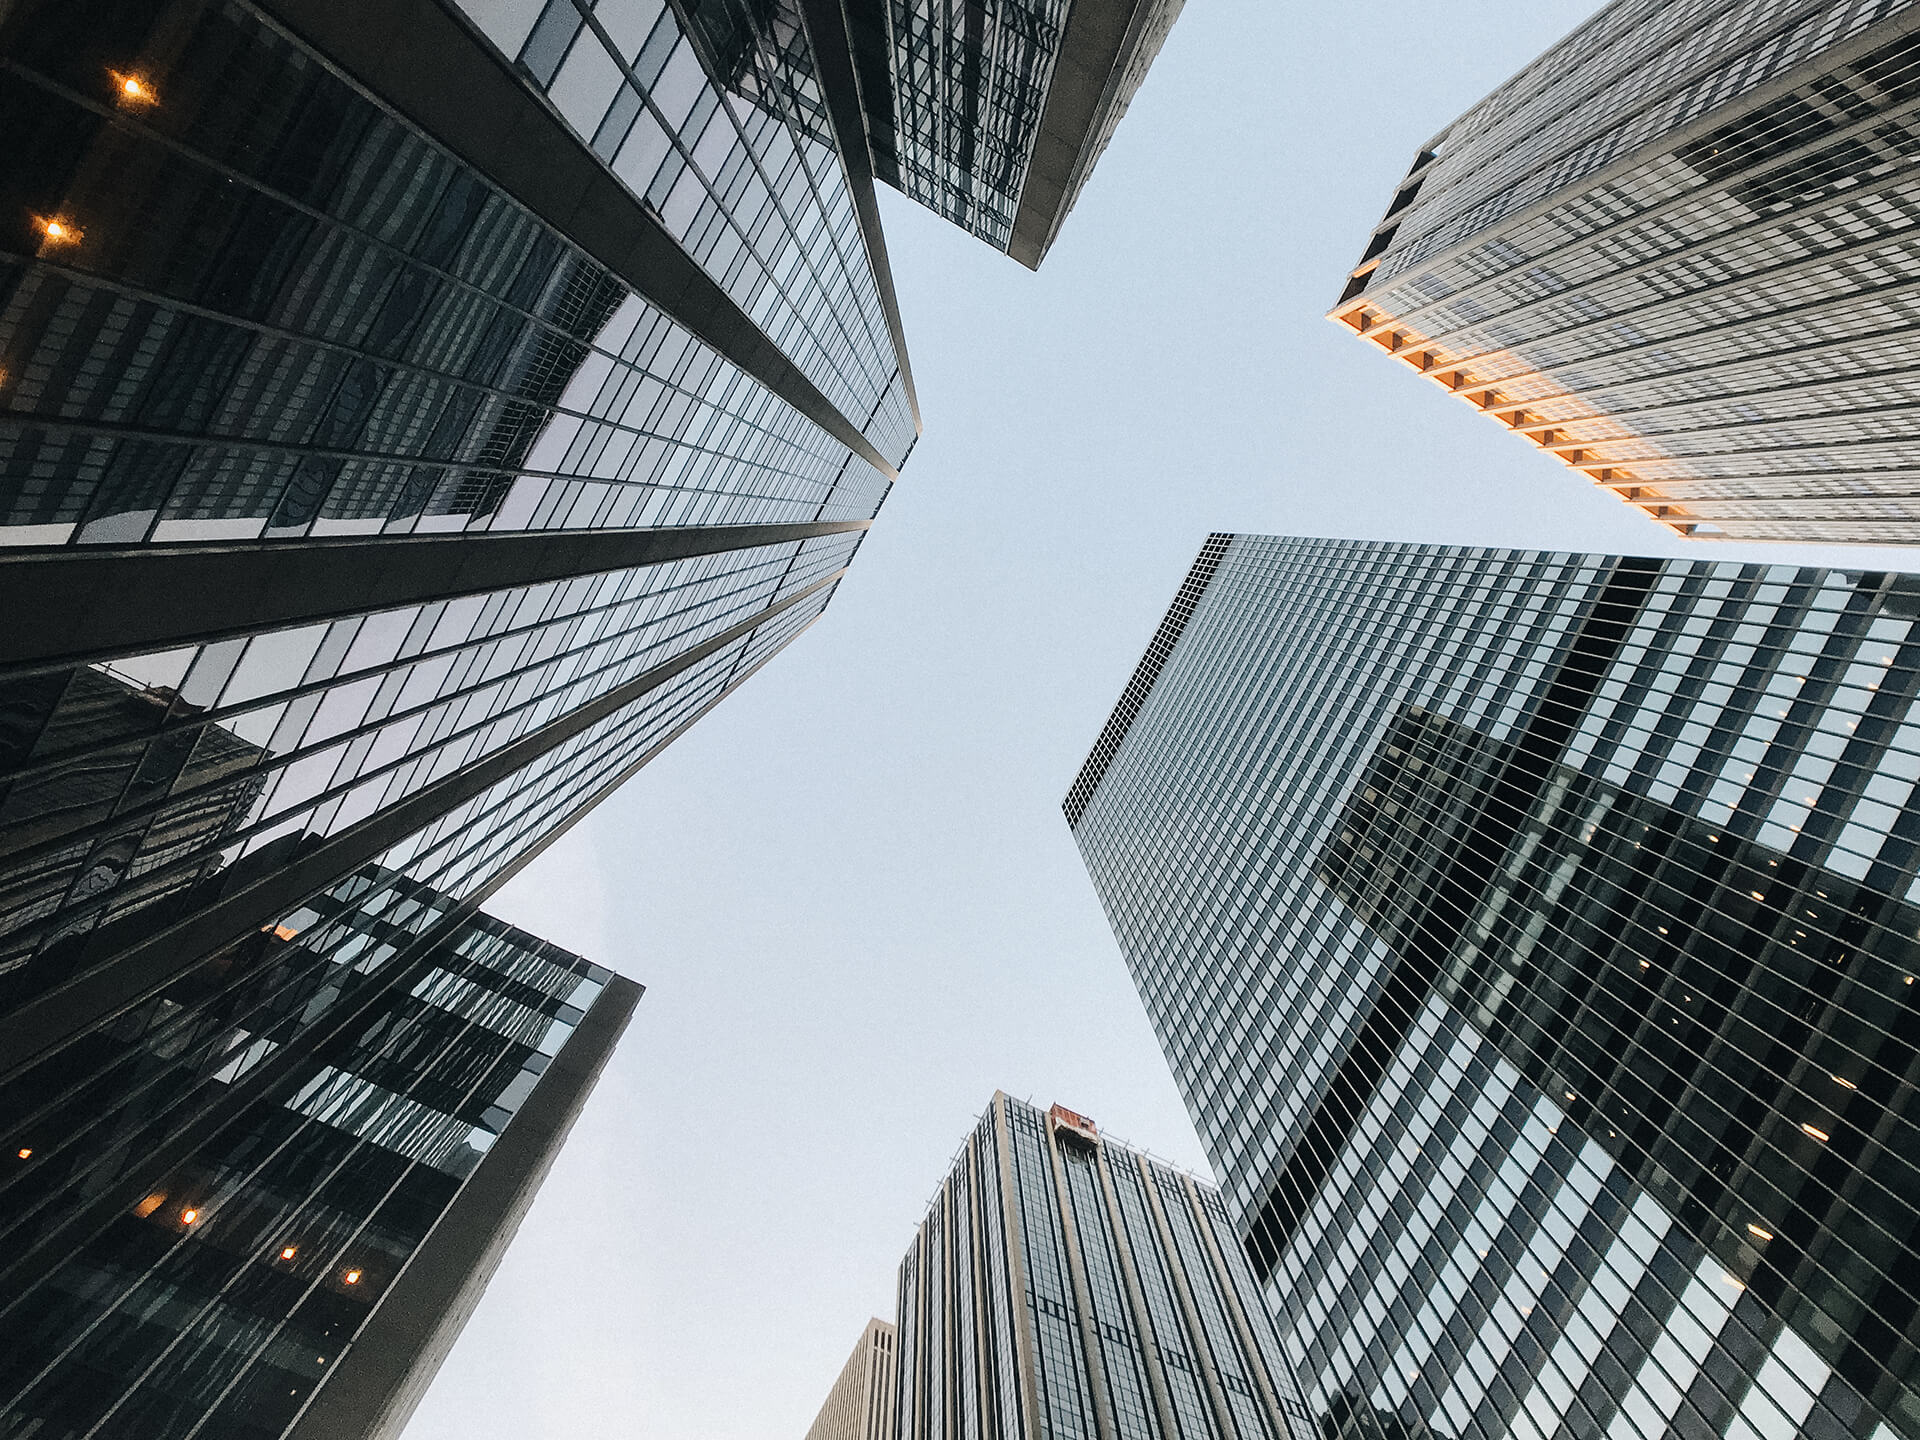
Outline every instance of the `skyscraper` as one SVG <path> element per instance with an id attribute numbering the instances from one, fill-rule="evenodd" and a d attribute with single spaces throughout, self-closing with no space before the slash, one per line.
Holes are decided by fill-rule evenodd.
<path id="1" fill-rule="evenodd" d="M 10 1434 L 164 1437 L 396 1436 L 471 1312 L 640 995 L 634 983 L 425 888 L 370 871 L 315 897 L 287 924 L 244 941 L 221 959 L 242 985 L 222 995 L 183 985 L 87 1037 L 88 1075 L 42 1067 L 4 1086 L 6 1163 L 0 1172 L 5 1287 L 0 1296 L 0 1425 Z M 438 918 L 423 943 L 407 920 L 416 908 Z"/>
<path id="2" fill-rule="evenodd" d="M 1184 5 L 1184 0 L 1110 0 L 1102 5 L 1044 0 L 807 0 L 807 15 L 818 36 L 832 25 L 814 18 L 839 11 L 847 33 L 872 173 L 1030 268 L 1038 268 Z"/>
<path id="3" fill-rule="evenodd" d="M 1330 1436 L 1920 1436 L 1917 1081 L 1920 1077 L 1920 832 L 1913 793 L 1920 776 L 1920 580 L 1906 575 L 1216 534 L 1207 543 L 1067 798 L 1066 814 L 1223 1189 L 1316 1421 Z"/>
<path id="4" fill-rule="evenodd" d="M 562 1124 L 518 1122 L 468 1177 L 489 1112 L 565 1091 L 462 1026 L 494 1027 L 523 1049 L 585 972 L 542 957 L 490 978 L 449 959 L 490 894 L 808 627 L 828 602 L 918 435 L 918 413 L 879 223 L 851 43 L 833 4 L 646 0 L 26 0 L 0 9 L 8 163 L 0 171 L 0 1112 L 24 1132 L 9 1163 L 1 1302 L 15 1331 L 4 1423 L 43 1434 L 280 1435 L 326 1365 L 340 1371 L 295 1426 L 312 1438 L 399 1424 L 425 1372 L 380 1318 L 403 1315 L 436 1355 Z M 325 1241 L 291 1240 L 290 1270 L 267 1274 L 251 1249 L 289 1215 L 321 1215 Z M 553 1075 L 611 1044 L 611 983 Z M 399 1286 L 346 1353 L 354 1308 L 408 1266 Z M 341 1300 L 318 1332 L 291 1308 L 323 1289 Z"/>
<path id="5" fill-rule="evenodd" d="M 0 23 L 13 147 L 4 217 L 15 239 L 0 316 L 0 539 L 0 715 L 0 1072 L 10 1076 L 88 1035 L 351 875 L 375 873 L 475 903 L 803 630 L 827 602 L 915 434 L 905 373 L 836 154 L 799 113 L 806 53 L 761 34 L 751 58 L 762 87 L 714 85 L 671 9 L 646 17 L 644 65 L 609 47 L 622 7 L 574 20 L 561 46 L 550 14 L 505 51 L 439 3 L 232 6 L 199 0 L 130 0 L 103 8 L 26 3 Z M 580 108 L 589 70 L 624 139 Z M 485 9 L 497 40 L 507 11 Z"/>
<path id="6" fill-rule="evenodd" d="M 1907 0 L 1766 4 L 1742 0 L 1616 0 L 1420 148 L 1331 315 L 1552 455 L 1685 535 L 1907 543 L 1920 539 L 1920 421 L 1916 421 L 1915 221 L 1920 215 L 1920 12 Z"/>
<path id="7" fill-rule="evenodd" d="M 869 1322 L 807 1433 L 806 1440 L 893 1440 L 896 1393 L 895 1350 L 896 1329 L 890 1322 L 876 1318 Z"/>
<path id="8" fill-rule="evenodd" d="M 1250 1272 L 1213 1187 L 1101 1135 L 1093 1122 L 1057 1105 L 1044 1112 L 997 1092 L 942 1185 L 901 1268 L 898 1318 L 899 1440 L 1037 1440 L 1045 1436 L 1108 1440 L 1289 1440 L 1306 1423 Z"/>
<path id="9" fill-rule="evenodd" d="M 0 276 L 0 867 L 0 1070 L 48 1052 L 365 866 L 474 901 L 791 642 L 825 607 L 917 435 L 917 412 L 878 220 L 852 43 L 837 4 L 535 0 L 267 0 L 120 0 L 100 8 L 27 0 L 0 19 L 11 152 L 0 203 L 13 257 Z M 954 125 L 994 124 L 1052 165 L 1057 140 L 1042 122 L 1093 71 L 1091 22 L 1071 21 L 1022 81 L 1016 113 L 978 72 L 975 29 L 952 47 Z M 1147 18 L 1127 10 L 1128 71 L 1087 112 L 1108 128 L 1150 54 Z"/>

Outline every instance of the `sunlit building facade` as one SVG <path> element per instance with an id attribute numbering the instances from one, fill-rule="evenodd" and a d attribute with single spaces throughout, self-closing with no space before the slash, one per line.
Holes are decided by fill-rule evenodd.
<path id="1" fill-rule="evenodd" d="M 1920 11 L 1909 1 L 1616 0 L 1420 148 L 1331 315 L 1499 423 L 1681 533 L 1705 537 L 1910 543 L 1920 538 L 1920 444 L 1914 279 L 1920 265 Z"/>
<path id="2" fill-rule="evenodd" d="M 898 1314 L 898 1440 L 1287 1440 L 1311 1433 L 1220 1196 L 1212 1186 L 1100 1134 L 1093 1121 L 1056 1105 L 1044 1112 L 997 1092 L 942 1185 L 900 1270 Z"/>
<path id="3" fill-rule="evenodd" d="M 7 1435 L 169 1437 L 396 1437 L 469 1315 L 634 1008 L 639 986 L 435 892 L 368 871 L 314 898 L 278 930 L 251 935 L 220 958 L 235 986 L 176 987 L 0 1088 L 7 1119 L 0 1184 L 5 1286 L 0 1299 L 0 1427 Z"/>
<path id="4" fill-rule="evenodd" d="M 892 1323 L 876 1318 L 867 1325 L 806 1436 L 806 1440 L 893 1440 L 896 1396 L 895 1369 L 896 1330 Z"/>
<path id="5" fill-rule="evenodd" d="M 1219 534 L 1209 540 L 1072 789 L 1065 811 L 1323 1435 L 1363 1437 L 1911 1437 L 1920 1434 L 1916 1242 L 1920 1007 L 1920 709 L 1920 580 L 1906 575 Z"/>

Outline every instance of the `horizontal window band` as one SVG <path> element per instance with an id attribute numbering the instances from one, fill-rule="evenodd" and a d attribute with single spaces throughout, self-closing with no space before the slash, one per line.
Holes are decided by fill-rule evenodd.
<path id="1" fill-rule="evenodd" d="M 0 612 L 12 617 L 0 641 L 0 676 L 9 676 L 412 605 L 678 560 L 866 530 L 871 521 L 855 520 L 631 530 L 476 532 L 128 546 L 70 546 L 0 550 Z"/>
<path id="2" fill-rule="evenodd" d="M 6 1077 L 163 989 L 214 949 L 288 912 L 416 832 L 490 789 L 788 610 L 831 588 L 846 572 L 843 568 L 784 598 L 610 692 L 330 837 L 284 837 L 291 843 L 259 850 L 210 880 L 205 900 L 156 932 L 151 918 L 136 912 L 98 931 L 87 944 L 71 979 L 0 1017 L 0 1049 Z"/>

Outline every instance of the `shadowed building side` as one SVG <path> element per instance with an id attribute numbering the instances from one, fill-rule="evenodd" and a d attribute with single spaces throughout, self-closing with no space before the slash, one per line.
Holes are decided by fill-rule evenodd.
<path id="1" fill-rule="evenodd" d="M 1157 1036 L 1210 1156 L 1316 1422 L 1328 1436 L 1447 1433 L 1473 1440 L 1667 1434 L 1698 1440 L 1920 1434 L 1920 1291 L 1908 1260 L 1920 1228 L 1920 793 L 1920 576 L 1593 555 L 1235 535 L 1212 537 L 1065 805 L 1075 837 Z"/>

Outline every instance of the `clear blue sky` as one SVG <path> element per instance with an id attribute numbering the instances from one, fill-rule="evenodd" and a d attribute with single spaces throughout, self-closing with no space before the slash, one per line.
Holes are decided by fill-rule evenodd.
<path id="1" fill-rule="evenodd" d="M 408 1440 L 770 1440 L 802 1436 L 868 1316 L 892 1314 L 895 1266 L 965 1131 L 994 1088 L 1087 1112 L 1116 1134 L 1204 1172 L 1205 1164 L 1070 840 L 1058 803 L 1206 533 L 1219 530 L 1893 564 L 1890 552 L 1686 545 L 1321 318 L 1421 142 L 1599 6 L 1590 0 L 1191 1 L 1042 272 L 1035 276 L 886 191 L 883 206 L 927 430 L 855 567 L 823 621 L 497 898 L 497 913 L 648 984 L 634 1023 L 481 1307 L 408 1431 Z"/>

